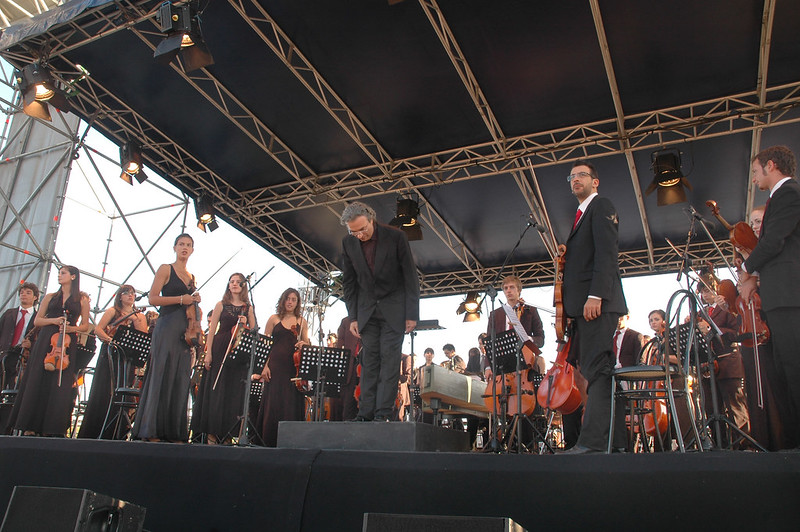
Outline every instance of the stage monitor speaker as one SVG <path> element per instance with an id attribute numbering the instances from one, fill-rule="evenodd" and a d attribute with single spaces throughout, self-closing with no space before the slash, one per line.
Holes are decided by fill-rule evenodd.
<path id="1" fill-rule="evenodd" d="M 30 531 L 65 532 L 142 532 L 146 510 L 142 507 L 84 489 L 23 486 L 15 486 L 1 527 L 0 532 L 26 532 Z"/>
<path id="2" fill-rule="evenodd" d="M 524 528 L 509 518 L 495 517 L 463 516 L 421 515 L 376 513 L 364 513 L 362 532 L 527 532 Z"/>

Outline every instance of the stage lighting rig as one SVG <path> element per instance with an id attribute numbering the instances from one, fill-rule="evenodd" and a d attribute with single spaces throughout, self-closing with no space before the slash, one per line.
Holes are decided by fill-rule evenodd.
<path id="1" fill-rule="evenodd" d="M 71 112 L 71 107 L 67 100 L 67 95 L 58 85 L 49 67 L 39 62 L 35 62 L 26 66 L 21 70 L 15 70 L 14 75 L 23 100 L 23 111 L 26 115 L 48 121 L 52 121 L 48 104 L 64 112 Z"/>
<path id="2" fill-rule="evenodd" d="M 218 228 L 218 224 L 216 221 L 213 203 L 213 199 L 208 193 L 202 193 L 195 201 L 195 209 L 197 220 L 197 227 L 205 233 L 207 228 L 209 232 L 212 232 Z"/>
<path id="3" fill-rule="evenodd" d="M 418 198 L 416 195 L 402 195 L 397 198 L 396 213 L 396 217 L 389 222 L 389 225 L 400 228 L 406 235 L 409 241 L 419 240 L 423 239 L 421 228 L 418 218 L 420 212 Z"/>
<path id="4" fill-rule="evenodd" d="M 679 150 L 672 148 L 651 153 L 652 168 L 654 175 L 654 179 L 645 192 L 647 196 L 657 189 L 657 206 L 663 206 L 687 202 L 685 187 L 692 191 L 692 186 L 682 173 L 681 166 L 681 155 Z"/>
<path id="5" fill-rule="evenodd" d="M 203 38 L 201 30 L 200 19 L 195 1 L 175 7 L 171 2 L 164 2 L 159 8 L 156 18 L 160 25 L 161 32 L 166 34 L 165 38 L 160 42 L 154 53 L 154 58 L 162 64 L 167 65 L 180 55 L 185 71 L 189 72 L 215 64 L 213 58 Z"/>
<path id="6" fill-rule="evenodd" d="M 139 183 L 141 183 L 148 179 L 143 169 L 143 161 L 141 149 L 141 144 L 135 140 L 128 140 L 120 148 L 120 163 L 122 170 L 120 177 L 129 184 L 133 185 L 132 180 L 134 176 Z"/>

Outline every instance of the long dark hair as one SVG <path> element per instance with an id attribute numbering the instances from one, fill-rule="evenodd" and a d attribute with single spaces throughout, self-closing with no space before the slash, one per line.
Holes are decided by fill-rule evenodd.
<path id="1" fill-rule="evenodd" d="M 481 369 L 481 351 L 477 348 L 474 347 L 469 349 L 468 356 L 468 364 L 464 372 L 474 374 L 479 374 Z"/>
<path id="2" fill-rule="evenodd" d="M 80 306 L 81 302 L 80 281 L 80 271 L 76 267 L 68 265 L 62 265 L 58 270 L 67 269 L 70 274 L 75 276 L 75 279 L 71 281 L 70 290 L 70 295 L 68 299 L 64 304 L 65 308 L 70 302 Z M 63 298 L 63 290 L 60 284 L 56 294 L 59 298 Z"/>
<path id="3" fill-rule="evenodd" d="M 229 281 L 226 287 L 222 300 L 222 304 L 231 304 L 233 297 L 229 287 L 230 280 L 234 278 L 234 276 L 238 276 L 240 279 L 242 290 L 240 297 L 242 301 L 245 305 L 249 305 L 250 303 L 247 285 L 245 276 L 241 273 L 236 272 L 229 277 Z"/>
<path id="4" fill-rule="evenodd" d="M 122 315 L 123 313 L 121 298 L 123 294 L 129 291 L 135 294 L 135 290 L 133 286 L 128 284 L 125 284 L 120 286 L 115 296 L 113 305 L 115 310 L 115 318 Z"/>
<path id="5" fill-rule="evenodd" d="M 302 303 L 299 291 L 293 288 L 287 288 L 280 297 L 276 307 L 276 313 L 281 320 L 288 312 L 284 306 L 288 297 L 292 293 L 296 295 L 298 302 L 293 313 L 296 318 L 300 319 L 302 316 Z"/>

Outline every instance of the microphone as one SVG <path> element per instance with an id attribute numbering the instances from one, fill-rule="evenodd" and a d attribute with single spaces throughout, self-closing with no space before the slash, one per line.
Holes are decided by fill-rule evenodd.
<path id="1" fill-rule="evenodd" d="M 711 227 L 715 227 L 714 221 L 705 218 L 699 213 L 690 205 L 686 212 L 692 217 L 697 220 L 702 222 Z"/>
<path id="2" fill-rule="evenodd" d="M 146 292 L 145 292 L 139 296 L 135 298 L 135 301 L 138 301 L 148 296 L 149 295 L 149 291 L 148 291 Z"/>
<path id="3" fill-rule="evenodd" d="M 255 276 L 255 272 L 252 272 L 252 273 L 248 275 L 245 277 L 245 281 L 248 283 L 250 282 L 253 276 Z"/>
<path id="4" fill-rule="evenodd" d="M 534 216 L 533 214 L 529 214 L 528 217 L 528 225 L 532 226 L 533 227 L 538 231 L 543 234 L 546 232 L 546 229 L 537 222 L 535 221 Z"/>

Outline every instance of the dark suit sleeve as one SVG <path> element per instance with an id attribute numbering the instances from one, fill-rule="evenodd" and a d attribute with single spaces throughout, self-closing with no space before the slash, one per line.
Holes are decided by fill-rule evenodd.
<path id="1" fill-rule="evenodd" d="M 543 323 L 537 309 L 533 307 L 530 307 L 531 311 L 531 325 L 529 334 L 533 339 L 536 346 L 540 348 L 543 347 L 545 338 Z"/>
<path id="2" fill-rule="evenodd" d="M 764 266 L 783 251 L 786 239 L 797 230 L 798 223 L 800 223 L 800 188 L 788 181 L 777 190 L 770 202 L 763 235 L 745 263 L 746 270 L 751 273 L 760 271 Z"/>
<path id="3" fill-rule="evenodd" d="M 616 210 L 611 202 L 603 197 L 597 197 L 593 200 L 594 210 L 592 218 L 592 231 L 594 239 L 594 251 L 593 272 L 589 295 L 608 300 L 613 297 L 613 289 L 618 267 L 617 261 L 618 257 L 618 222 Z"/>
<path id="4" fill-rule="evenodd" d="M 403 277 L 405 296 L 405 319 L 410 320 L 419 321 L 419 300 L 420 294 L 419 285 L 419 281 L 412 253 L 407 238 L 404 233 L 398 231 L 399 235 L 396 252 L 401 268 Z"/>
<path id="5" fill-rule="evenodd" d="M 348 246 L 346 242 L 347 236 L 342 241 L 343 254 L 342 252 L 342 276 L 343 294 L 349 317 L 355 321 L 358 321 L 357 311 L 358 309 L 358 282 L 357 275 L 354 268 L 352 260 L 348 252 Z"/>

